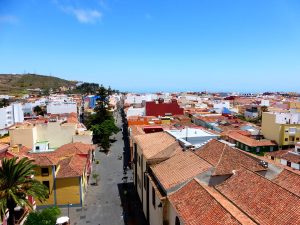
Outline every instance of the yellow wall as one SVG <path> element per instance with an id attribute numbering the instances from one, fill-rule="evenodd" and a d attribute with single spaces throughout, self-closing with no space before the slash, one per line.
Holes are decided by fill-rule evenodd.
<path id="1" fill-rule="evenodd" d="M 263 113 L 262 114 L 262 124 L 261 129 L 262 133 L 266 139 L 273 140 L 279 145 L 280 145 L 281 130 L 281 126 L 280 124 L 276 124 L 275 121 L 276 115 L 271 113 L 265 112 Z"/>
<path id="2" fill-rule="evenodd" d="M 282 127 L 281 137 L 281 141 L 282 145 L 294 145 L 298 142 L 300 142 L 300 132 L 297 132 L 298 129 L 300 129 L 300 124 L 283 124 Z M 295 135 L 291 135 L 287 132 L 285 132 L 286 129 L 290 129 L 288 128 L 297 128 L 296 131 Z M 294 137 L 294 141 L 290 142 L 290 137 Z M 285 141 L 286 137 L 288 140 L 289 141 Z M 298 141 L 297 139 L 298 137 Z"/>
<path id="3" fill-rule="evenodd" d="M 289 108 L 298 109 L 300 109 L 300 102 L 289 102 Z"/>
<path id="4" fill-rule="evenodd" d="M 82 203 L 80 201 L 80 177 L 75 177 L 73 178 L 66 178 L 56 179 L 56 195 L 57 205 L 62 205 L 73 204 L 73 205 Z"/>
<path id="5" fill-rule="evenodd" d="M 54 167 L 50 166 L 46 167 L 49 169 L 49 176 L 42 176 L 41 173 L 41 168 L 46 168 L 44 167 L 38 167 L 35 169 L 36 173 L 35 175 L 35 179 L 39 180 L 41 182 L 45 181 L 49 181 L 50 184 L 49 197 L 46 201 L 47 202 L 41 203 L 36 199 L 35 200 L 38 206 L 45 205 L 54 205 L 55 203 L 55 193 L 54 184 L 53 171 Z"/>

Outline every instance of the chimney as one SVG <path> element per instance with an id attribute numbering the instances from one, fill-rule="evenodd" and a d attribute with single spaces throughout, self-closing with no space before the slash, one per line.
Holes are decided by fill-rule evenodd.
<path id="1" fill-rule="evenodd" d="M 11 150 L 12 152 L 17 153 L 19 152 L 22 145 L 20 144 L 16 145 L 14 145 Z"/>

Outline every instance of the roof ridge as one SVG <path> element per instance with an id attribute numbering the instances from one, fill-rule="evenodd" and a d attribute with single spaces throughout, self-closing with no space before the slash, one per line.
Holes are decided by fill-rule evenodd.
<path id="1" fill-rule="evenodd" d="M 195 181 L 216 201 L 217 201 L 217 203 L 233 217 L 240 223 L 243 224 L 238 218 L 231 213 L 232 212 L 228 210 L 208 191 L 207 188 L 202 185 L 200 180 L 198 178 L 194 178 Z M 229 202 L 243 213 L 252 221 L 257 224 L 258 224 L 254 219 L 241 209 L 236 205 L 229 199 L 217 190 L 216 188 L 212 187 L 212 189 L 213 189 L 222 196 L 225 197 L 223 198 Z"/>
<path id="2" fill-rule="evenodd" d="M 242 168 L 243 166 L 244 171 L 246 171 L 250 172 L 255 175 L 270 183 L 274 184 L 280 188 L 284 189 L 285 190 L 290 193 L 296 197 L 300 200 L 300 196 L 299 196 L 283 187 L 276 183 L 272 180 L 270 180 L 266 178 L 258 173 L 250 170 L 246 168 L 246 167 L 241 164 Z M 236 175 L 234 174 L 222 183 L 218 185 L 215 186 L 217 186 L 221 185 L 229 180 L 234 176 Z"/>
<path id="3" fill-rule="evenodd" d="M 217 168 L 222 159 L 223 155 L 225 151 L 225 148 L 228 146 L 224 143 L 222 143 L 224 146 L 221 154 L 218 162 L 215 167 L 215 170 Z"/>

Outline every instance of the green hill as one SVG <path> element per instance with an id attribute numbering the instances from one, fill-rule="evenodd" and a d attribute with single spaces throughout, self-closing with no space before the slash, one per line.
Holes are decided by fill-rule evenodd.
<path id="1" fill-rule="evenodd" d="M 70 81 L 62 79 L 57 77 L 40 75 L 34 74 L 26 74 L 22 75 L 18 74 L 14 75 L 10 74 L 0 74 L 0 94 L 15 94 L 28 93 L 28 89 L 35 89 L 39 88 L 42 90 L 48 90 L 50 89 L 57 90 L 61 87 L 70 87 L 75 86 L 77 82 L 75 81 Z"/>

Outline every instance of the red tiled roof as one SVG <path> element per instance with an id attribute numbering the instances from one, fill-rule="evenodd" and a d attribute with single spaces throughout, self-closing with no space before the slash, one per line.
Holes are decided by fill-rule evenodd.
<path id="1" fill-rule="evenodd" d="M 90 152 L 91 151 L 95 149 L 95 146 L 89 144 L 85 144 L 81 142 L 74 142 L 76 143 L 72 143 L 66 144 L 55 150 L 53 153 L 59 156 L 64 156 L 78 154 L 89 154 Z"/>
<path id="2" fill-rule="evenodd" d="M 170 150 L 168 147 L 173 146 L 174 148 L 173 147 L 174 152 L 178 150 L 178 146 L 179 145 L 173 144 L 178 142 L 170 135 L 164 132 L 155 132 L 157 133 L 153 133 L 135 136 L 135 140 L 138 146 L 140 147 L 143 154 L 146 159 L 152 159 L 156 158 L 156 155 L 167 149 Z M 171 150 L 170 154 L 171 154 L 169 157 L 173 154 Z"/>
<path id="3" fill-rule="evenodd" d="M 290 151 L 291 150 L 280 150 L 276 151 L 270 152 L 265 153 L 265 156 L 272 156 L 276 158 L 280 158 L 284 155 Z"/>
<path id="4" fill-rule="evenodd" d="M 252 147 L 267 146 L 275 146 L 276 144 L 269 140 L 256 140 L 254 139 L 243 135 L 238 132 L 229 132 L 227 135 L 228 137 L 244 144 Z"/>
<path id="5" fill-rule="evenodd" d="M 195 151 L 196 154 L 207 161 L 214 166 L 218 163 L 222 155 L 225 144 L 214 139 L 212 140 L 199 149 Z"/>
<path id="6" fill-rule="evenodd" d="M 164 188 L 166 190 L 170 189 L 176 185 L 186 181 L 207 170 L 212 166 L 192 152 L 188 151 L 182 151 L 172 157 L 158 164 L 152 166 L 152 171 Z"/>
<path id="7" fill-rule="evenodd" d="M 215 188 L 219 191 L 237 206 L 255 220 L 258 224 L 267 225 L 274 224 L 279 225 L 296 224 L 300 224 L 300 198 L 296 195 L 263 177 L 255 173 L 248 170 L 239 170 L 227 180 Z"/>
<path id="8" fill-rule="evenodd" d="M 299 164 L 300 162 L 300 155 L 296 154 L 292 152 L 293 150 L 294 149 L 289 149 L 287 150 L 280 150 L 272 152 L 269 152 L 264 155 L 268 156 L 272 156 L 276 158 L 284 159 L 291 162 Z"/>
<path id="9" fill-rule="evenodd" d="M 282 156 L 281 158 L 294 163 L 299 164 L 300 162 L 300 155 L 292 153 L 293 152 L 287 152 L 286 154 L 282 155 Z"/>
<path id="10" fill-rule="evenodd" d="M 83 175 L 87 162 L 87 158 L 86 156 L 78 155 L 74 155 L 72 156 L 62 160 L 59 162 L 60 168 L 58 172 L 56 177 L 58 178 L 75 177 L 79 177 Z"/>
<path id="11" fill-rule="evenodd" d="M 192 180 L 182 188 L 169 196 L 167 197 L 177 212 L 179 216 L 183 221 L 185 225 L 227 225 L 242 224 L 236 219 L 224 208 L 196 181 Z"/>
<path id="12" fill-rule="evenodd" d="M 180 107 L 176 101 L 168 103 L 166 103 L 146 102 L 145 106 L 146 116 L 165 116 L 166 113 L 170 113 L 173 115 L 183 115 L 184 113 L 183 108 L 180 108 Z"/>
<path id="13" fill-rule="evenodd" d="M 297 173 L 290 170 L 284 169 L 273 181 L 282 187 L 286 189 L 299 196 L 300 196 L 300 176 L 299 172 Z"/>
<path id="14" fill-rule="evenodd" d="M 213 175 L 227 175 L 232 174 L 234 170 L 237 170 L 244 167 L 252 171 L 261 171 L 266 169 L 260 165 L 258 160 L 245 154 L 237 149 L 231 147 L 224 143 L 220 142 L 216 140 L 211 140 L 211 141 L 199 149 L 195 151 L 196 154 L 207 161 L 215 167 L 215 171 L 214 171 Z"/>

